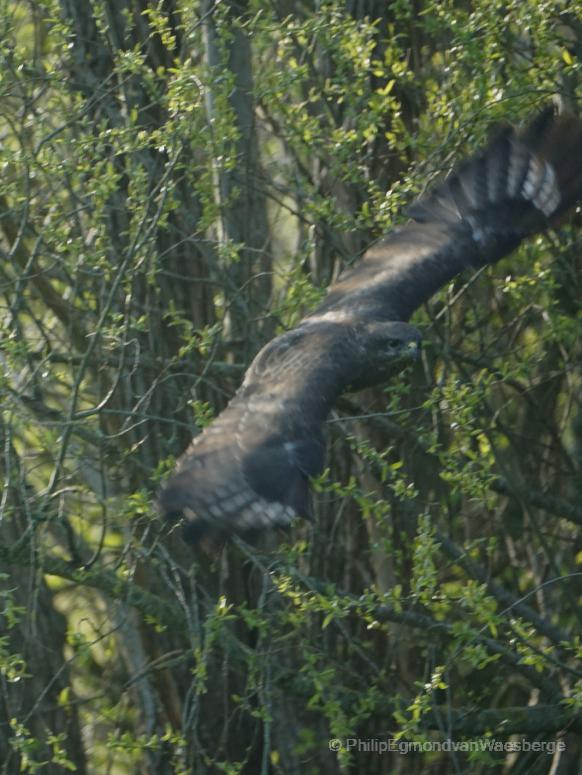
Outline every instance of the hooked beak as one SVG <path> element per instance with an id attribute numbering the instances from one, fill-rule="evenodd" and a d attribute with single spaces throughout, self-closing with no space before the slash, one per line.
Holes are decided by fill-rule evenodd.
<path id="1" fill-rule="evenodd" d="M 421 344 L 420 340 L 413 340 L 408 343 L 406 348 L 406 352 L 407 356 L 416 361 L 420 356 L 421 348 Z"/>

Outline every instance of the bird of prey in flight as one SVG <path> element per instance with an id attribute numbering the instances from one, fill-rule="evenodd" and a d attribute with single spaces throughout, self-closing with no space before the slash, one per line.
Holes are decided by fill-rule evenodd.
<path id="1" fill-rule="evenodd" d="M 406 322 L 415 310 L 447 282 L 466 269 L 492 264 L 515 249 L 525 239 L 549 227 L 582 197 L 582 121 L 571 115 L 555 116 L 552 108 L 546 108 L 521 131 L 506 125 L 481 152 L 458 165 L 446 178 L 429 189 L 409 209 L 411 220 L 375 243 L 355 266 L 346 270 L 329 290 L 323 302 L 296 326 L 267 343 L 254 358 L 237 393 L 223 412 L 192 442 L 158 496 L 159 512 L 170 521 L 182 520 L 186 541 L 218 538 L 269 527 L 287 525 L 297 516 L 310 517 L 309 478 L 322 473 L 324 460 L 323 425 L 341 393 L 363 389 L 384 382 L 418 354 L 421 333 Z"/>

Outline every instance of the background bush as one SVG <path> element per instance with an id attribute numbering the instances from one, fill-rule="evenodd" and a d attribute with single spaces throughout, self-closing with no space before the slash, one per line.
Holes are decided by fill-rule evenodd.
<path id="1" fill-rule="evenodd" d="M 582 257 L 579 214 L 493 268 L 456 279 L 415 317 L 425 340 L 422 364 L 380 389 L 345 398 L 329 421 L 329 469 L 317 483 L 316 526 L 298 524 L 283 541 L 271 535 L 257 548 L 238 543 L 208 557 L 162 532 L 152 506 L 153 492 L 191 436 L 227 404 L 258 347 L 313 308 L 331 280 L 378 235 L 401 220 L 403 207 L 458 158 L 480 145 L 496 120 L 521 121 L 552 98 L 575 110 L 580 94 L 582 11 L 579 4 L 535 0 L 343 2 L 129 0 L 1 0 L 0 5 L 0 183 L 1 469 L 4 481 L 0 517 L 0 758 L 3 773 L 319 773 L 578 772 L 582 724 L 580 487 L 582 460 Z M 483 743 L 465 751 L 386 753 L 347 750 L 346 738 L 377 741 Z M 515 743 L 528 751 L 494 750 L 490 741 Z M 341 751 L 329 751 L 329 738 L 345 741 Z M 553 752 L 530 749 L 543 740 Z"/>

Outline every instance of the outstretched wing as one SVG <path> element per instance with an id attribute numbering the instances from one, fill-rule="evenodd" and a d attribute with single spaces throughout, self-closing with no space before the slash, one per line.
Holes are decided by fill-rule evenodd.
<path id="1" fill-rule="evenodd" d="M 582 197 L 582 122 L 571 116 L 555 117 L 550 108 L 542 113 L 521 133 L 508 126 L 478 155 L 460 165 L 450 176 L 423 195 L 409 211 L 413 220 L 373 246 L 358 265 L 344 273 L 331 289 L 323 303 L 295 329 L 271 341 L 255 358 L 238 393 L 223 413 L 193 443 L 179 461 L 176 472 L 166 484 L 159 498 L 160 511 L 170 520 L 184 518 L 186 539 L 195 540 L 203 534 L 224 534 L 289 523 L 295 515 L 309 516 L 309 477 L 321 472 L 323 464 L 322 425 L 332 405 L 348 386 L 372 384 L 385 374 L 381 365 L 387 351 L 374 349 L 373 337 L 389 331 L 401 345 L 416 344 L 417 332 L 403 322 L 442 285 L 466 268 L 491 264 L 510 252 L 525 238 L 546 228 Z"/>
<path id="2" fill-rule="evenodd" d="M 211 426 L 198 436 L 178 464 L 177 471 L 160 495 L 160 507 L 167 519 L 184 519 L 184 537 L 192 542 L 205 535 L 218 536 L 233 532 L 244 533 L 260 528 L 288 525 L 297 514 L 310 517 L 308 478 L 319 473 L 323 460 L 323 443 L 317 436 L 293 439 L 286 434 L 284 418 L 277 413 L 265 412 L 265 407 L 253 406 L 253 402 L 233 401 Z"/>
<path id="3" fill-rule="evenodd" d="M 520 132 L 509 126 L 503 128 L 482 152 L 461 164 L 443 181 L 436 185 L 410 207 L 408 213 L 414 220 L 393 232 L 370 249 L 359 264 L 341 276 L 316 313 L 357 309 L 376 318 L 405 320 L 447 282 L 465 269 L 493 263 L 515 249 L 523 239 L 548 227 L 579 200 L 582 193 L 582 122 L 572 115 L 554 116 L 553 109 L 549 107 L 536 117 L 524 131 Z"/>
<path id="4" fill-rule="evenodd" d="M 269 343 L 254 360 L 239 391 L 219 417 L 199 435 L 178 462 L 177 470 L 160 494 L 159 502 L 162 513 L 169 519 L 185 518 L 184 537 L 193 541 L 202 535 L 219 536 L 233 532 L 246 533 L 258 528 L 288 525 L 296 515 L 310 518 L 309 478 L 322 472 L 324 449 L 321 427 L 334 398 L 327 392 L 334 389 L 333 361 L 328 358 L 335 342 L 342 344 L 331 326 L 324 326 L 313 336 L 301 330 L 290 331 Z"/>

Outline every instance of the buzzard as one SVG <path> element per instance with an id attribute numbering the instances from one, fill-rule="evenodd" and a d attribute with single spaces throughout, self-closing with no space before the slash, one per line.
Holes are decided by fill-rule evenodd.
<path id="1" fill-rule="evenodd" d="M 515 249 L 526 238 L 549 227 L 582 197 L 582 121 L 571 115 L 555 116 L 552 108 L 546 108 L 521 131 L 505 125 L 481 152 L 461 164 L 424 194 L 409 209 L 410 221 L 373 245 L 358 264 L 342 273 L 318 308 L 297 325 L 265 345 L 248 368 L 243 383 L 225 410 L 192 442 L 158 496 L 159 511 L 170 521 L 182 520 L 186 541 L 245 533 L 264 527 L 288 525 L 296 516 L 310 517 L 309 478 L 322 472 L 324 460 L 324 422 L 340 395 L 382 383 L 418 355 L 421 337 L 417 329 L 407 323 L 412 313 L 443 285 L 464 270 L 492 264 Z"/>

